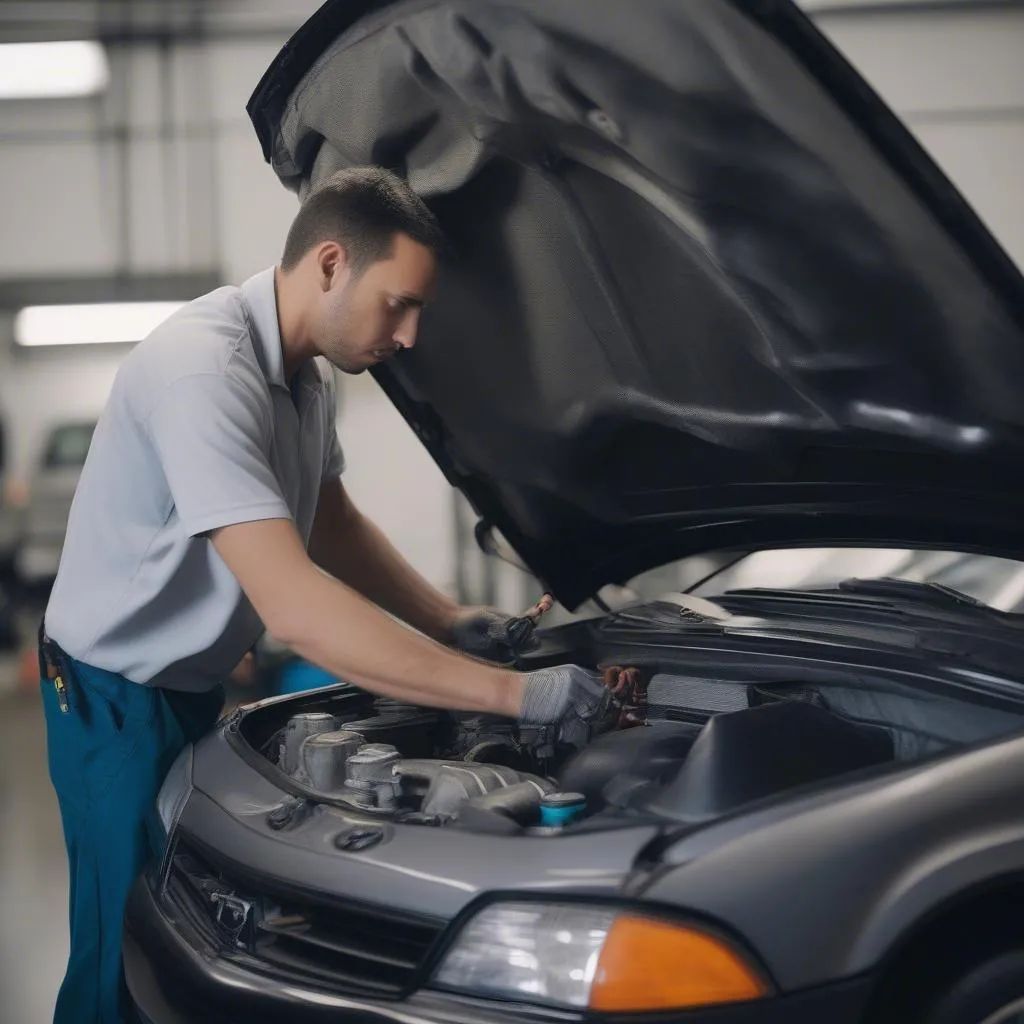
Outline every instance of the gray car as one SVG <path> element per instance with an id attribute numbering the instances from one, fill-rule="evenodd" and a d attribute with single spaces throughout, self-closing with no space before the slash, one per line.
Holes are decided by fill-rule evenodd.
<path id="1" fill-rule="evenodd" d="M 21 583 L 34 588 L 49 588 L 56 576 L 59 566 L 72 503 L 96 425 L 95 418 L 57 423 L 49 430 L 44 440 L 40 457 L 29 484 L 29 500 L 22 519 L 21 530 L 14 558 L 15 569 Z"/>
<path id="2" fill-rule="evenodd" d="M 866 85 L 793 5 L 782 0 L 331 0 L 288 42 L 248 105 L 266 158 L 284 185 L 301 195 L 337 167 L 373 162 L 399 169 L 434 206 L 452 244 L 435 305 L 425 314 L 419 344 L 373 374 L 477 516 L 483 544 L 507 547 L 569 611 L 677 560 L 705 560 L 709 580 L 540 631 L 514 660 L 519 668 L 573 662 L 602 671 L 615 696 L 588 736 L 519 728 L 505 720 L 398 705 L 345 684 L 236 709 L 172 767 L 152 822 L 165 852 L 135 884 L 126 914 L 124 953 L 129 990 L 140 1017 L 156 1024 L 187 1021 L 543 1022 L 612 1021 L 1008 1024 L 1024 1013 L 1024 958 L 1018 932 L 1024 897 L 1024 622 L 1016 612 L 1024 517 L 1024 280 L 940 171 Z M 796 558 L 807 549 L 864 550 L 862 568 L 831 579 L 782 570 L 754 579 L 739 559 Z M 944 574 L 872 569 L 868 549 L 943 553 Z M 958 581 L 992 579 L 993 562 L 999 559 L 998 600 Z"/>

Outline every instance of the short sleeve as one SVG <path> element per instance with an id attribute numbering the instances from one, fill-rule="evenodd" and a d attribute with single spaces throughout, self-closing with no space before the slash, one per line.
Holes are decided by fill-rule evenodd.
<path id="1" fill-rule="evenodd" d="M 181 377 L 166 388 L 147 419 L 148 431 L 162 467 L 177 512 L 188 536 L 196 536 L 222 527 L 250 521 L 292 517 L 269 462 L 265 447 L 269 425 L 259 397 L 229 375 L 209 373 Z"/>

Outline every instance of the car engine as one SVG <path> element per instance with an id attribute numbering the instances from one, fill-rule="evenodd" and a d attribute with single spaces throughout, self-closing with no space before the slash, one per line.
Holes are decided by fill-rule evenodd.
<path id="1" fill-rule="evenodd" d="M 307 711 L 292 715 L 263 748 L 269 759 L 301 786 L 374 815 L 384 815 L 404 823 L 441 826 L 474 824 L 489 831 L 517 831 L 541 820 L 543 801 L 558 788 L 552 777 L 557 765 L 573 754 L 560 743 L 552 728 L 521 728 L 506 719 L 478 714 L 461 715 L 412 706 L 380 698 L 373 700 L 368 714 L 352 715 L 327 710 Z"/>
<path id="2" fill-rule="evenodd" d="M 313 797 L 407 824 L 457 828 L 504 834 L 554 834 L 599 814 L 644 813 L 675 814 L 720 812 L 722 800 L 740 802 L 756 797 L 758 785 L 781 788 L 892 758 L 892 744 L 805 702 L 767 700 L 764 708 L 751 707 L 749 687 L 646 669 L 614 667 L 602 670 L 610 701 L 586 743 L 579 747 L 561 742 L 554 728 L 525 728 L 507 719 L 478 714 L 456 714 L 413 706 L 352 691 L 292 715 L 262 743 L 263 755 Z M 682 769 L 690 760 L 705 767 L 703 777 Z M 794 759 L 793 749 L 806 752 Z"/>
<path id="3" fill-rule="evenodd" d="M 676 645 L 680 628 L 693 637 L 720 636 L 720 618 L 690 606 L 666 601 L 601 619 L 562 627 L 529 653 L 529 667 L 572 662 L 601 672 L 608 697 L 603 713 L 584 730 L 524 727 L 504 717 L 427 709 L 377 697 L 346 684 L 252 707 L 237 721 L 238 736 L 297 803 L 332 804 L 397 823 L 508 834 L 557 835 L 564 831 L 612 826 L 626 817 L 697 825 L 756 802 L 853 773 L 916 760 L 1020 728 L 1022 716 L 1016 709 L 987 707 L 954 693 L 913 686 L 883 670 L 837 673 L 829 651 L 819 670 L 808 663 L 804 648 L 792 663 L 775 657 L 769 666 L 725 656 L 696 658 Z"/>

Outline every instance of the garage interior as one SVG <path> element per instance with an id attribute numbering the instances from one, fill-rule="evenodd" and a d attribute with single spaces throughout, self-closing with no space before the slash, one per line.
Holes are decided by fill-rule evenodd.
<path id="1" fill-rule="evenodd" d="M 80 97 L 0 96 L 0 399 L 0 790 L 0 1023 L 41 1024 L 50 1018 L 67 951 L 66 863 L 55 799 L 47 776 L 45 742 L 32 642 L 75 476 L 127 343 L 62 344 L 30 337 L 19 326 L 23 308 L 80 301 L 176 301 L 246 278 L 275 261 L 295 206 L 264 162 L 245 109 L 249 94 L 286 39 L 318 5 L 306 0 L 0 0 L 0 88 L 4 82 L 3 45 L 88 39 L 102 42 L 102 82 Z M 934 156 L 1017 264 L 1024 267 L 1024 3 L 993 0 L 803 0 L 804 8 Z M 428 580 L 461 601 L 522 610 L 538 599 L 537 585 L 527 574 L 477 550 L 470 511 L 369 376 L 339 379 L 338 429 L 347 455 L 347 486 L 357 501 Z M 231 698 L 247 700 L 252 682 L 237 680 Z"/>

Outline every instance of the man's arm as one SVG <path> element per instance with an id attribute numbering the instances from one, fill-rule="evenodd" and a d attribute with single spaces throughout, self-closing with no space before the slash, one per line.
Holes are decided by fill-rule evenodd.
<path id="1" fill-rule="evenodd" d="M 283 519 L 268 519 L 223 527 L 210 532 L 211 543 L 238 581 L 271 635 L 302 657 L 367 690 L 416 704 L 485 712 L 518 718 L 522 710 L 525 676 L 489 666 L 456 653 L 394 621 L 344 583 L 320 572 L 307 554 L 293 522 Z"/>
<path id="2" fill-rule="evenodd" d="M 433 639 L 446 644 L 452 641 L 452 626 L 461 609 L 459 605 L 435 588 L 408 563 L 378 527 L 358 510 L 348 495 L 340 479 L 334 478 L 327 481 L 321 489 L 309 547 L 310 558 L 326 571 L 380 607 Z"/>

